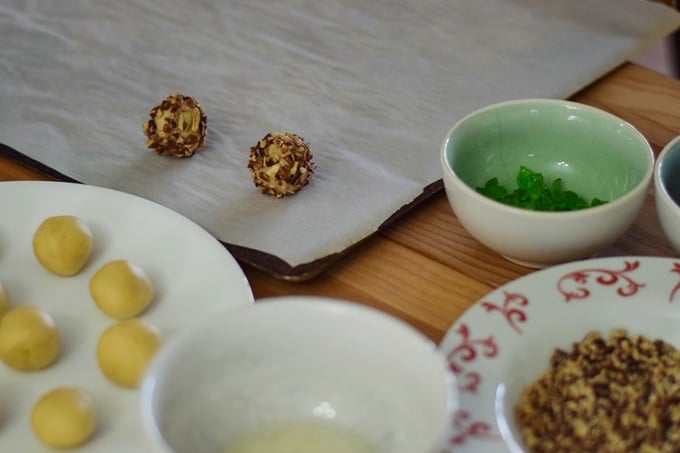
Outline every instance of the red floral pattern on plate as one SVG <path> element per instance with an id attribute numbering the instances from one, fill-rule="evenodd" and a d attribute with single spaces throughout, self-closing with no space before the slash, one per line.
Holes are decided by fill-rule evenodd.
<path id="1" fill-rule="evenodd" d="M 526 306 L 529 302 L 528 298 L 522 294 L 503 291 L 504 300 L 501 306 L 488 301 L 481 302 L 481 305 L 485 308 L 487 312 L 500 312 L 505 318 L 507 322 L 517 333 L 522 334 L 522 330 L 516 323 L 523 323 L 528 319 L 525 311 L 518 308 L 513 308 L 512 305 Z"/>
<path id="2" fill-rule="evenodd" d="M 680 282 L 678 282 L 674 287 L 670 294 L 669 298 L 669 302 L 671 302 L 672 303 L 674 299 L 680 290 Z M 675 262 L 670 272 L 680 274 L 680 263 L 676 262 Z"/>
<path id="3" fill-rule="evenodd" d="M 500 434 L 492 430 L 492 425 L 486 422 L 471 420 L 471 414 L 467 411 L 462 409 L 455 412 L 453 419 L 453 434 L 449 441 L 450 446 L 455 446 L 464 444 L 470 438 L 475 438 L 483 440 L 493 440 L 497 441 L 501 440 Z"/>
<path id="4" fill-rule="evenodd" d="M 480 353 L 485 357 L 490 358 L 496 357 L 498 353 L 498 347 L 492 335 L 486 338 L 480 339 L 474 339 L 470 338 L 470 330 L 466 324 L 460 324 L 455 330 L 462 338 L 461 342 L 447 354 L 450 369 L 457 375 L 460 390 L 475 393 L 482 381 L 482 377 L 477 371 L 466 371 L 462 363 L 467 363 L 472 362 L 477 359 Z"/>
<path id="5" fill-rule="evenodd" d="M 587 287 L 590 278 L 594 276 L 594 282 L 600 285 L 606 286 L 620 284 L 616 291 L 619 296 L 626 297 L 635 295 L 646 284 L 637 282 L 631 278 L 629 274 L 635 271 L 639 267 L 640 263 L 637 259 L 633 261 L 624 261 L 624 268 L 615 270 L 602 268 L 591 268 L 574 271 L 567 274 L 560 278 L 557 284 L 558 291 L 565 297 L 565 303 L 573 299 L 585 299 L 589 297 L 592 292 Z M 566 288 L 568 282 L 574 281 L 578 286 L 574 289 L 570 290 Z"/>

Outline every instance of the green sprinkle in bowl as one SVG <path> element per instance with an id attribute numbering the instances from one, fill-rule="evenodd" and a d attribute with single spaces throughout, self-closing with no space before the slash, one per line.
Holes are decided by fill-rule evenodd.
<path id="1" fill-rule="evenodd" d="M 446 135 L 440 150 L 444 186 L 449 203 L 462 226 L 477 240 L 512 262 L 532 268 L 540 268 L 593 256 L 610 246 L 630 227 L 640 213 L 653 175 L 654 155 L 645 137 L 634 127 L 620 118 L 599 109 L 570 101 L 550 99 L 521 99 L 490 105 L 469 114 L 456 123 Z M 595 198 L 606 201 L 603 205 L 572 211 L 539 211 L 507 205 L 479 193 L 476 189 L 494 177 L 510 191 L 517 187 L 516 178 L 522 166 L 542 175 L 548 185 L 559 177 L 562 182 L 562 189 L 572 191 L 589 201 Z"/>

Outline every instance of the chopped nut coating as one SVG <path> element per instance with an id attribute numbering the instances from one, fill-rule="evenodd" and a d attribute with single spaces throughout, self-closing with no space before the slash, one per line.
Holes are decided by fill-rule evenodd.
<path id="1" fill-rule="evenodd" d="M 205 137 L 207 129 L 207 117 L 198 103 L 193 98 L 176 93 L 165 98 L 161 104 L 152 108 L 149 114 L 151 119 L 147 120 L 143 126 L 144 133 L 147 137 L 146 145 L 160 155 L 171 155 L 179 158 L 191 156 L 205 145 Z"/>
<path id="2" fill-rule="evenodd" d="M 316 167 L 312 160 L 313 156 L 311 150 L 302 137 L 286 132 L 272 132 L 263 137 L 256 145 L 250 148 L 250 154 L 248 168 L 253 178 L 254 184 L 265 194 L 273 195 L 279 198 L 297 193 L 301 188 L 308 184 Z"/>
<path id="3" fill-rule="evenodd" d="M 680 351 L 660 340 L 651 341 L 640 335 L 629 337 L 625 330 L 618 329 L 611 332 L 608 339 L 603 339 L 598 332 L 591 332 L 580 342 L 574 343 L 571 353 L 558 349 L 553 352 L 550 367 L 539 379 L 525 388 L 515 409 L 515 418 L 527 452 L 670 452 L 680 451 Z"/>

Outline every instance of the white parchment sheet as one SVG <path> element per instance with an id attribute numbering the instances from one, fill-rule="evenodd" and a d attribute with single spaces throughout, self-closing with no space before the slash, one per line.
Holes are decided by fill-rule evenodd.
<path id="1" fill-rule="evenodd" d="M 224 242 L 265 252 L 296 266 L 343 250 L 372 234 L 394 212 L 420 195 L 424 187 L 440 178 L 438 152 L 443 137 L 455 121 L 475 109 L 494 102 L 523 97 L 566 97 L 680 25 L 679 15 L 666 7 L 644 0 L 226 0 L 3 0 L 0 4 L 0 142 L 78 181 L 133 193 L 163 204 L 191 218 Z M 247 169 L 249 148 L 268 132 L 284 130 L 299 134 L 310 143 L 318 169 L 311 183 L 295 196 L 276 199 L 258 192 Z M 150 109 L 175 91 L 196 98 L 208 116 L 207 146 L 191 159 L 162 158 L 146 148 L 142 127 Z"/>

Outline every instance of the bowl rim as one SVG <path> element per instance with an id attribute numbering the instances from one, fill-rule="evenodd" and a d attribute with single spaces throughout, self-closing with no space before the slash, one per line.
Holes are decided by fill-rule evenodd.
<path id="1" fill-rule="evenodd" d="M 375 323 L 387 323 L 397 328 L 415 342 L 421 343 L 423 350 L 430 350 L 434 360 L 438 360 L 441 365 L 443 382 L 447 389 L 446 401 L 442 401 L 445 407 L 444 416 L 439 426 L 433 431 L 434 435 L 428 448 L 437 448 L 447 441 L 451 428 L 451 418 L 459 406 L 459 395 L 456 377 L 450 368 L 444 354 L 436 343 L 415 327 L 391 314 L 377 308 L 353 301 L 326 296 L 306 295 L 290 295 L 286 296 L 273 296 L 261 298 L 254 304 L 243 307 L 225 309 L 208 318 L 202 318 L 188 327 L 176 332 L 163 346 L 148 365 L 138 391 L 137 402 L 137 409 L 141 417 L 141 421 L 147 447 L 163 453 L 170 453 L 174 450 L 168 443 L 162 433 L 154 413 L 153 395 L 159 379 L 158 374 L 175 355 L 177 348 L 190 341 L 193 336 L 207 326 L 213 326 L 217 320 L 224 317 L 237 318 L 239 313 L 257 310 L 272 312 L 288 309 L 309 309 L 324 316 L 333 313 L 358 315 Z"/>
<path id="2" fill-rule="evenodd" d="M 446 134 L 440 146 L 440 161 L 444 175 L 444 185 L 448 179 L 467 195 L 490 208 L 498 209 L 510 215 L 524 215 L 532 218 L 553 220 L 568 217 L 572 218 L 585 217 L 597 213 L 615 210 L 628 203 L 630 199 L 637 198 L 642 191 L 646 191 L 652 179 L 656 166 L 656 158 L 649 142 L 646 138 L 637 128 L 627 121 L 613 114 L 593 106 L 573 101 L 549 98 L 526 98 L 504 101 L 484 106 L 467 114 L 453 124 Z M 450 166 L 447 157 L 447 145 L 452 135 L 461 125 L 472 117 L 484 112 L 509 105 L 526 105 L 528 104 L 543 104 L 568 106 L 597 113 L 621 124 L 630 129 L 644 147 L 647 164 L 645 171 L 639 183 L 623 195 L 602 205 L 571 211 L 538 211 L 504 204 L 479 193 L 463 182 Z"/>
<path id="3" fill-rule="evenodd" d="M 673 198 L 668 191 L 666 180 L 662 177 L 661 170 L 672 149 L 676 147 L 680 148 L 680 135 L 678 135 L 665 145 L 656 159 L 654 170 L 654 177 L 656 193 L 657 191 L 662 196 L 672 202 L 676 209 L 674 210 L 680 210 L 680 206 Z"/>

